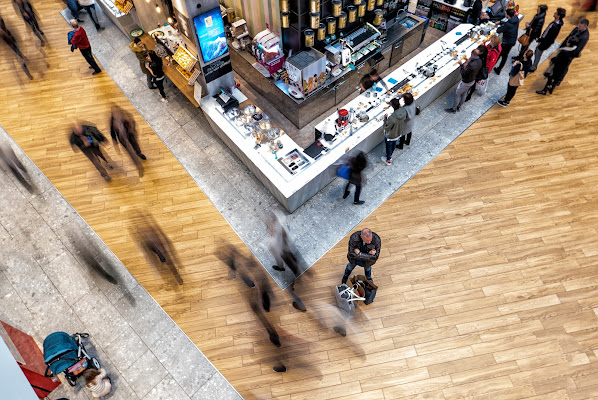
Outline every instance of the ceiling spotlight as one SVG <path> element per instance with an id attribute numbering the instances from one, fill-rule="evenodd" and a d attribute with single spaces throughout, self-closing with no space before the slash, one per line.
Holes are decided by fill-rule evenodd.
<path id="1" fill-rule="evenodd" d="M 172 17 L 168 17 L 167 20 L 168 23 L 171 24 L 173 23 L 173 21 Z"/>
<path id="2" fill-rule="evenodd" d="M 157 13 L 161 13 L 161 9 L 158 5 L 157 3 L 156 6 L 156 11 Z"/>

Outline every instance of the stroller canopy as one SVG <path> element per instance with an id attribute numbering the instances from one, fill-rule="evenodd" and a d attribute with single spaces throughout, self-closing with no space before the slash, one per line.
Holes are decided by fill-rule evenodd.
<path id="1" fill-rule="evenodd" d="M 45 338 L 43 345 L 44 360 L 46 364 L 50 369 L 53 374 L 59 374 L 71 366 L 78 361 L 78 347 L 74 339 L 68 334 L 64 332 L 54 332 Z"/>

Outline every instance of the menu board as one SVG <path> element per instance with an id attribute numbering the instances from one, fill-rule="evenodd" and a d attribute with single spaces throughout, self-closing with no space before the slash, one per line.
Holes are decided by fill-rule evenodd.
<path id="1" fill-rule="evenodd" d="M 194 22 L 201 51 L 204 63 L 208 63 L 211 61 L 228 53 L 228 48 L 223 21 L 220 12 L 220 8 L 216 8 L 203 14 L 199 15 L 194 18 Z"/>

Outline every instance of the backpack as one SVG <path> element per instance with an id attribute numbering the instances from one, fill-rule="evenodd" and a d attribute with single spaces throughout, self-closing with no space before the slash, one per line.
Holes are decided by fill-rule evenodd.
<path id="1" fill-rule="evenodd" d="M 336 171 L 336 174 L 337 176 L 348 180 L 350 176 L 351 167 L 347 164 L 345 164 L 340 166 L 339 166 Z"/>

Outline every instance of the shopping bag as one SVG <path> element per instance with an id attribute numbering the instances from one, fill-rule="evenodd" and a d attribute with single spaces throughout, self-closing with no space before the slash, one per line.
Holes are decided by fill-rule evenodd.
<path id="1" fill-rule="evenodd" d="M 347 291 L 348 287 L 346 284 L 342 284 L 335 287 L 335 295 L 337 302 L 338 307 L 340 308 L 344 315 L 347 319 L 355 317 L 355 305 L 353 301 L 350 301 L 352 295 Z"/>
<path id="2" fill-rule="evenodd" d="M 367 305 L 371 304 L 373 302 L 376 295 L 377 289 L 369 288 L 366 284 L 365 291 L 365 296 L 364 304 Z"/>
<path id="3" fill-rule="evenodd" d="M 482 93 L 485 93 L 487 88 L 488 79 L 484 79 L 476 82 L 476 90 Z"/>
<path id="4" fill-rule="evenodd" d="M 350 167 L 348 164 L 344 164 L 344 165 L 339 166 L 336 171 L 336 174 L 337 176 L 348 180 L 350 176 Z"/>

